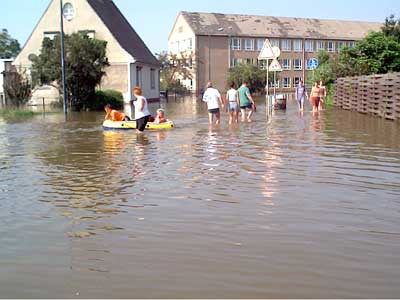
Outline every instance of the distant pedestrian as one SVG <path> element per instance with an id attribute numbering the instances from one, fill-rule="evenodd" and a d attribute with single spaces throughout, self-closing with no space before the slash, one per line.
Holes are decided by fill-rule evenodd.
<path id="1" fill-rule="evenodd" d="M 150 113 L 148 107 L 147 99 L 146 98 L 142 96 L 142 89 L 139 87 L 135 87 L 133 91 L 134 95 L 136 99 L 134 102 L 135 110 L 136 128 L 138 133 L 143 133 L 150 118 Z"/>
<path id="2" fill-rule="evenodd" d="M 228 106 L 229 118 L 229 124 L 232 124 L 235 120 L 235 123 L 238 123 L 239 114 L 240 108 L 240 104 L 239 99 L 238 92 L 236 89 L 235 83 L 232 82 L 229 89 L 226 94 L 226 101 Z"/>
<path id="3" fill-rule="evenodd" d="M 246 109 L 250 110 L 247 116 L 247 120 L 248 122 L 252 122 L 252 116 L 256 110 L 256 108 L 254 100 L 250 92 L 249 85 L 247 81 L 246 80 L 238 90 L 239 100 L 242 117 L 242 122 L 246 122 Z"/>
<path id="4" fill-rule="evenodd" d="M 298 85 L 295 90 L 296 99 L 298 103 L 299 109 L 300 111 L 304 111 L 304 104 L 306 97 L 308 100 L 308 95 L 306 89 L 306 88 L 302 80 L 300 80 Z"/>
<path id="5" fill-rule="evenodd" d="M 211 82 L 208 82 L 206 91 L 204 93 L 203 97 L 203 101 L 207 103 L 208 108 L 209 124 L 213 124 L 214 115 L 216 118 L 216 125 L 220 124 L 220 104 L 223 110 L 224 106 L 224 102 L 218 90 L 214 88 L 213 87 Z"/>
<path id="6" fill-rule="evenodd" d="M 319 90 L 320 88 L 319 97 L 319 101 L 320 99 L 319 106 L 319 110 L 321 110 L 325 108 L 325 101 L 327 93 L 327 90 L 323 80 L 320 81 Z"/>
<path id="7" fill-rule="evenodd" d="M 318 112 L 319 110 L 319 99 L 320 93 L 319 82 L 317 81 L 315 81 L 314 85 L 311 91 L 311 100 L 313 107 L 313 112 Z"/>

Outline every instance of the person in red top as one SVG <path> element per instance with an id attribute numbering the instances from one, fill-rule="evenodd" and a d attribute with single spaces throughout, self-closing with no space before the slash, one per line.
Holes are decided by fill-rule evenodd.
<path id="1" fill-rule="evenodd" d="M 131 119 L 128 117 L 123 113 L 113 109 L 112 108 L 110 104 L 107 104 L 104 108 L 106 113 L 105 120 L 118 121 L 128 121 Z"/>

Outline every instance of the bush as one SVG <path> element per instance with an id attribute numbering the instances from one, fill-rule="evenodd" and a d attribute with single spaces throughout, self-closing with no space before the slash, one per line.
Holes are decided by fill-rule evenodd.
<path id="1" fill-rule="evenodd" d="M 105 105 L 109 104 L 111 105 L 113 109 L 122 109 L 124 104 L 123 97 L 122 93 L 118 91 L 114 90 L 98 90 L 95 94 L 95 100 L 90 102 L 88 105 L 89 105 L 88 109 L 91 110 L 99 111 L 103 110 Z"/>

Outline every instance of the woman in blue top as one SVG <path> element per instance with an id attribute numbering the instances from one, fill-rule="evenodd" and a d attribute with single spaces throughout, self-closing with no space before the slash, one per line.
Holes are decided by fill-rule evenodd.
<path id="1" fill-rule="evenodd" d="M 295 91 L 296 97 L 297 103 L 298 101 L 299 109 L 300 111 L 304 111 L 304 106 L 305 98 L 309 99 L 308 98 L 308 96 L 306 88 L 304 85 L 302 80 L 300 80 L 298 86 L 297 86 Z"/>

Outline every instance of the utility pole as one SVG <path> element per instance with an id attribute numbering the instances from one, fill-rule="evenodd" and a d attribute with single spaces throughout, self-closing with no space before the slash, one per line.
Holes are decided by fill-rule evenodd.
<path id="1" fill-rule="evenodd" d="M 60 0 L 60 28 L 61 52 L 61 60 L 62 76 L 63 96 L 63 107 L 65 118 L 67 118 L 67 101 L 66 82 L 66 78 L 65 57 L 65 51 L 64 36 L 64 32 L 63 11 L 63 2 L 64 1 Z"/>

